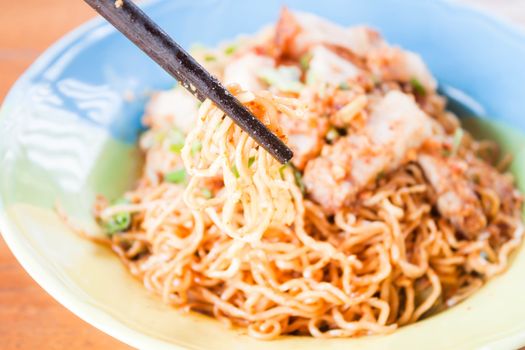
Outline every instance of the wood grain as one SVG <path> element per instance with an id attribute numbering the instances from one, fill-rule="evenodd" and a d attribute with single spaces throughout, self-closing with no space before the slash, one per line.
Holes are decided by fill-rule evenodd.
<path id="1" fill-rule="evenodd" d="M 0 335 L 1 342 L 0 348 L 5 349 L 108 349 L 118 350 L 130 348 L 98 330 L 81 320 L 58 303 L 46 293 L 31 279 L 14 258 L 2 239 L 0 246 Z"/>
<path id="2" fill-rule="evenodd" d="M 28 276 L 9 251 L 2 239 L 0 239 L 0 349 L 7 349 L 130 349 L 128 347 L 92 327 L 78 318 L 59 304 L 46 293 Z M 16 1 L 0 0 L 0 66 L 0 100 L 2 100 L 10 87 L 16 79 L 43 50 L 67 32 L 93 16 L 92 10 L 80 0 L 30 0 Z M 523 0 L 463 0 L 465 2 L 487 8 L 522 25 L 525 25 L 525 8 Z"/>

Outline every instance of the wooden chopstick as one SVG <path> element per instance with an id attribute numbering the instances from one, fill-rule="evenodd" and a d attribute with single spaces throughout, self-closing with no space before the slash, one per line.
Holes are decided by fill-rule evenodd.
<path id="1" fill-rule="evenodd" d="M 179 45 L 136 5 L 130 0 L 119 1 L 119 6 L 117 8 L 115 0 L 84 0 L 110 23 L 165 70 L 182 84 L 185 88 L 202 101 L 207 98 L 211 100 L 231 118 L 261 146 L 281 163 L 287 163 L 293 156 L 292 151 L 242 104 L 213 76 Z"/>

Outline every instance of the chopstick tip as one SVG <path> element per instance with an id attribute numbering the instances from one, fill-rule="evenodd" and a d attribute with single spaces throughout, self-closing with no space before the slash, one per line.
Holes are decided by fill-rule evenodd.
<path id="1" fill-rule="evenodd" d="M 281 150 L 275 149 L 274 156 L 280 163 L 284 165 L 289 163 L 293 157 L 293 153 L 292 150 L 285 145 L 286 146 L 280 149 Z"/>

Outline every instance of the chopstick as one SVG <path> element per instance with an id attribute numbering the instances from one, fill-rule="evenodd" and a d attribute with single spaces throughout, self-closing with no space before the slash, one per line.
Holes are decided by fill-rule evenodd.
<path id="1" fill-rule="evenodd" d="M 288 162 L 293 156 L 292 151 L 242 104 L 216 79 L 137 6 L 130 0 L 117 1 L 113 0 L 83 0 L 88 4 L 117 29 L 165 70 L 176 79 L 189 91 L 201 101 L 208 98 L 212 101 L 228 116 L 276 159 L 283 164 Z"/>

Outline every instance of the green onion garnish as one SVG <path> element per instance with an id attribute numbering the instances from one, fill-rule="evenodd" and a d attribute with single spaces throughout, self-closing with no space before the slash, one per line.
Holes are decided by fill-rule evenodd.
<path id="1" fill-rule="evenodd" d="M 228 46 L 224 49 L 224 53 L 227 55 L 232 55 L 237 50 L 237 46 L 236 44 L 232 44 Z"/>
<path id="2" fill-rule="evenodd" d="M 119 213 L 112 216 L 105 224 L 106 232 L 110 235 L 112 235 L 116 233 L 125 231 L 130 225 L 131 223 L 131 214 L 128 212 L 122 212 L 124 213 Z"/>
<path id="3" fill-rule="evenodd" d="M 424 87 L 418 79 L 414 78 L 413 77 L 410 81 L 410 83 L 415 93 L 419 95 L 425 95 L 426 93 L 426 91 Z"/>
<path id="4" fill-rule="evenodd" d="M 251 167 L 255 161 L 255 156 L 251 156 L 248 161 L 248 167 Z"/>
<path id="5" fill-rule="evenodd" d="M 199 152 L 200 152 L 202 148 L 202 143 L 198 140 L 194 142 L 191 147 L 191 155 L 194 156 Z"/>
<path id="6" fill-rule="evenodd" d="M 286 164 L 282 165 L 279 169 L 279 172 L 282 180 L 283 179 L 284 181 L 284 173 L 285 169 L 289 166 Z"/>
<path id="7" fill-rule="evenodd" d="M 270 86 L 273 86 L 282 91 L 293 92 L 299 92 L 302 90 L 303 86 L 300 80 L 300 71 L 295 67 L 291 67 L 281 66 L 278 68 L 267 68 L 262 70 L 258 73 L 258 77 L 263 81 Z"/>
<path id="8" fill-rule="evenodd" d="M 213 196 L 212 192 L 207 188 L 202 188 L 201 191 L 202 196 L 207 199 L 211 199 Z"/>
<path id="9" fill-rule="evenodd" d="M 231 170 L 236 178 L 239 178 L 240 176 L 240 175 L 236 166 L 237 165 L 233 165 L 231 169 Z"/>
<path id="10" fill-rule="evenodd" d="M 204 55 L 204 60 L 207 62 L 217 61 L 215 60 L 217 59 L 215 55 L 211 54 L 208 54 Z"/>
<path id="11" fill-rule="evenodd" d="M 170 151 L 174 152 L 175 153 L 180 154 L 181 151 L 184 145 L 185 139 L 184 133 L 179 129 L 178 128 L 174 128 L 170 131 L 169 135 L 170 145 Z"/>
<path id="12" fill-rule="evenodd" d="M 187 173 L 186 175 L 186 170 L 183 168 L 176 170 L 165 174 L 164 179 L 166 181 L 172 183 L 179 184 L 183 183 L 186 179 Z"/>
<path id="13" fill-rule="evenodd" d="M 454 135 L 453 140 L 453 144 L 452 148 L 451 155 L 456 155 L 458 151 L 462 141 L 464 134 L 464 132 L 462 128 L 458 127 L 455 132 Z"/>
<path id="14" fill-rule="evenodd" d="M 128 212 L 121 212 L 111 216 L 108 220 L 104 222 L 104 226 L 108 235 L 112 235 L 116 233 L 125 231 L 131 224 L 131 214 Z M 130 203 L 126 199 L 122 198 L 113 202 L 113 205 L 124 204 Z"/>
<path id="15" fill-rule="evenodd" d="M 307 54 L 302 55 L 300 59 L 300 65 L 303 70 L 305 70 L 305 71 L 309 69 L 310 62 L 312 57 L 312 54 L 310 53 L 305 53 Z"/>
<path id="16" fill-rule="evenodd" d="M 304 195 L 306 192 L 306 188 L 303 182 L 301 172 L 292 164 L 288 163 L 281 166 L 279 170 L 282 179 L 284 179 L 284 172 L 287 167 L 289 167 L 292 169 L 294 177 L 296 184 Z"/>
<path id="17" fill-rule="evenodd" d="M 339 89 L 342 90 L 349 90 L 350 88 L 349 84 L 346 82 L 341 82 L 339 85 Z"/>
<path id="18" fill-rule="evenodd" d="M 295 181 L 297 185 L 301 191 L 303 195 L 306 194 L 306 188 L 303 182 L 301 173 L 295 166 L 291 165 L 294 175 Z"/>
<path id="19" fill-rule="evenodd" d="M 171 144 L 170 147 L 170 151 L 174 153 L 180 154 L 183 147 L 183 143 L 182 145 L 178 144 Z"/>

